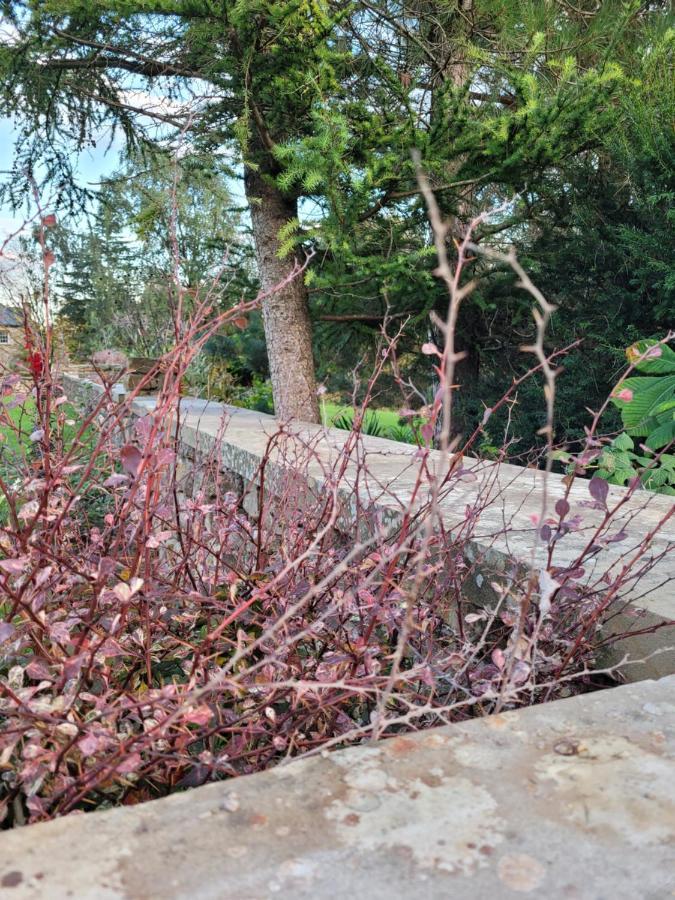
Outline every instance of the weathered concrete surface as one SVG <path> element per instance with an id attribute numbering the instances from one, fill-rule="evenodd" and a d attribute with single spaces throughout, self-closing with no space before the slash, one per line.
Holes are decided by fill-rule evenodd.
<path id="1" fill-rule="evenodd" d="M 297 762 L 264 773 L 208 786 L 139 806 L 66 818 L 5 833 L 0 841 L 0 895 L 4 899 L 161 900 L 260 900 L 264 898 L 405 900 L 496 900 L 526 896 L 570 900 L 664 900 L 675 893 L 675 676 L 433 730 Z"/>
<path id="2" fill-rule="evenodd" d="M 470 477 L 455 479 L 440 506 L 447 527 L 463 524 L 466 508 L 479 503 L 481 510 L 470 547 L 478 561 L 478 581 L 473 592 L 482 602 L 491 603 L 495 598 L 489 586 L 491 579 L 513 569 L 515 563 L 522 569 L 536 568 L 544 561 L 545 547 L 535 541 L 536 529 L 531 516 L 540 515 L 545 491 L 548 515 L 552 513 L 555 501 L 566 493 L 561 475 L 544 476 L 542 471 L 466 458 L 462 466 L 473 473 Z M 617 602 L 610 627 L 617 633 L 629 630 L 645 630 L 664 622 L 675 623 L 675 505 L 672 497 L 639 490 L 630 497 L 613 520 L 611 533 L 626 532 L 625 541 L 604 544 L 585 576 L 596 581 L 604 575 L 615 576 L 624 559 L 635 558 L 634 571 L 642 570 L 639 580 L 625 586 L 621 595 L 626 607 Z M 254 479 L 270 436 L 278 430 L 277 420 L 271 416 L 197 398 L 184 398 L 181 403 L 182 440 L 185 446 L 207 455 L 218 439 L 223 467 L 246 480 Z M 370 504 L 382 521 L 394 522 L 411 503 L 419 466 L 415 447 L 376 437 L 362 437 L 367 462 L 360 473 L 359 490 L 362 503 Z M 646 660 L 644 664 L 629 664 L 621 671 L 626 679 L 658 678 L 675 672 L 675 627 L 640 635 L 613 647 L 607 662 L 616 664 L 626 653 L 633 661 Z M 572 514 L 581 513 L 584 526 L 557 543 L 553 564 L 571 567 L 602 519 L 602 513 L 588 508 L 588 482 L 578 478 L 568 495 Z M 312 457 L 303 465 L 312 482 L 321 489 L 348 436 L 346 431 L 303 425 L 294 432 L 312 444 Z M 67 376 L 63 383 L 72 400 L 89 401 L 101 395 L 101 386 Z M 137 399 L 132 409 L 140 416 L 152 412 L 157 402 L 151 396 Z M 641 541 L 668 515 L 672 515 L 655 536 L 647 553 L 640 549 Z M 623 488 L 610 486 L 608 502 L 611 506 L 627 496 Z M 343 480 L 342 494 L 349 498 L 352 469 L 348 467 Z M 431 464 L 438 464 L 440 453 L 431 453 Z M 223 433 L 223 417 L 228 425 Z"/>

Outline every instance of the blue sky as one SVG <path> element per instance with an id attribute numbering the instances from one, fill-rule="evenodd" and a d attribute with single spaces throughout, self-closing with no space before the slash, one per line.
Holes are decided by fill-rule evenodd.
<path id="1" fill-rule="evenodd" d="M 116 140 L 108 150 L 108 142 L 104 133 L 96 147 L 78 154 L 77 172 L 79 181 L 83 184 L 94 185 L 104 177 L 112 173 L 119 164 L 119 153 L 120 145 Z M 0 116 L 0 179 L 6 179 L 13 162 L 15 138 L 15 128 L 10 118 Z M 8 233 L 14 231 L 21 226 L 24 216 L 19 212 L 13 212 L 9 207 L 0 205 L 0 243 Z"/>
<path id="2" fill-rule="evenodd" d="M 77 155 L 77 164 L 76 169 L 78 181 L 81 185 L 94 187 L 104 178 L 112 174 L 119 166 L 121 162 L 120 152 L 123 148 L 123 138 L 117 137 L 110 143 L 110 129 L 106 128 L 97 135 L 96 147 L 81 152 Z M 0 180 L 6 179 L 13 161 L 16 132 L 11 119 L 0 116 Z M 14 212 L 6 205 L 0 205 L 0 244 L 8 234 L 20 228 L 24 220 L 24 216 L 21 211 Z M 229 186 L 235 202 L 245 206 L 245 198 L 243 192 L 243 185 L 239 179 L 230 179 Z"/>

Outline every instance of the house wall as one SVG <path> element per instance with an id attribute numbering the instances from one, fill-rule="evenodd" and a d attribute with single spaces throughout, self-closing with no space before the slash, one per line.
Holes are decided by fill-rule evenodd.
<path id="1" fill-rule="evenodd" d="M 4 327 L 0 326 L 0 334 L 4 333 L 8 335 L 8 343 L 0 343 L 0 366 L 5 367 L 15 367 L 19 360 L 23 359 L 24 351 L 24 336 L 22 328 L 18 328 Z"/>

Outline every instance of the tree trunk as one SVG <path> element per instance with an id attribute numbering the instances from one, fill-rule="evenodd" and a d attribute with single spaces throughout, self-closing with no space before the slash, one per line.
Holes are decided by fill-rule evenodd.
<path id="1" fill-rule="evenodd" d="M 283 420 L 295 419 L 307 422 L 319 422 L 319 412 L 312 346 L 312 331 L 308 305 L 308 293 L 302 274 L 295 276 L 283 289 L 272 291 L 275 286 L 289 277 L 298 260 L 291 254 L 281 259 L 278 254 L 280 244 L 278 236 L 281 229 L 297 216 L 297 202 L 286 198 L 265 174 L 261 167 L 255 171 L 247 169 L 245 175 L 245 189 L 251 215 L 258 268 L 263 292 L 274 291 L 262 301 L 262 311 L 276 415 Z"/>
<path id="2" fill-rule="evenodd" d="M 457 89 L 464 89 L 472 71 L 465 44 L 470 32 L 470 18 L 473 12 L 474 0 L 455 0 L 455 12 L 449 4 L 445 8 L 452 16 L 444 23 L 435 19 L 427 39 L 437 55 L 438 68 L 430 73 L 430 82 L 432 87 L 431 106 L 432 126 L 441 117 L 447 114 L 440 100 L 449 82 Z M 465 299 L 459 316 L 455 338 L 455 349 L 466 354 L 455 366 L 453 379 L 465 396 L 478 383 L 479 371 L 479 349 L 470 320 L 475 314 L 470 297 Z M 462 240 L 472 216 L 474 201 L 472 186 L 468 186 L 464 191 L 456 196 L 440 192 L 436 198 L 440 211 L 449 227 L 447 244 L 450 258 L 454 258 L 451 240 Z M 455 402 L 453 409 L 452 437 L 467 432 L 469 424 L 460 412 L 461 403 Z M 454 181 L 466 157 L 460 156 L 452 161 L 444 176 L 447 181 Z M 443 318 L 448 313 L 446 307 L 438 312 Z M 440 333 L 437 338 L 442 341 Z"/>

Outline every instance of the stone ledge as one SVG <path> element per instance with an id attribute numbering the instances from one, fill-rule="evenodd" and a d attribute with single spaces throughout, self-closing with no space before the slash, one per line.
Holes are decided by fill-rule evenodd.
<path id="1" fill-rule="evenodd" d="M 541 512 L 544 472 L 504 463 L 483 462 L 464 457 L 464 466 L 473 470 L 473 481 L 457 480 L 441 506 L 443 518 L 450 529 L 462 523 L 466 506 L 475 503 L 481 492 L 491 492 L 493 499 L 481 514 L 478 529 L 469 547 L 484 574 L 479 576 L 480 584 L 473 585 L 472 595 L 479 603 L 492 604 L 496 600 L 488 582 L 517 568 L 522 572 L 543 563 L 544 547 L 534 552 L 534 530 L 530 515 Z M 253 479 L 270 435 L 279 427 L 273 416 L 188 396 L 181 401 L 181 440 L 190 449 L 208 454 L 217 439 L 223 467 L 246 480 Z M 623 596 L 626 608 L 614 615 L 610 626 L 618 633 L 628 629 L 646 629 L 664 622 L 675 623 L 675 516 L 654 539 L 650 555 L 659 561 Z M 382 520 L 394 523 L 410 502 L 417 470 L 415 448 L 382 438 L 362 436 L 370 478 L 360 481 L 361 498 L 371 504 Z M 645 534 L 673 509 L 673 498 L 641 490 L 632 495 L 615 520 L 614 531 L 625 530 L 628 540 L 605 548 L 596 560 L 593 577 L 597 579 L 619 561 L 620 557 L 639 545 Z M 626 653 L 634 660 L 646 659 L 646 663 L 628 665 L 621 672 L 627 680 L 662 677 L 675 672 L 675 627 L 670 626 L 652 634 L 643 634 L 614 645 L 606 663 L 615 665 Z M 312 482 L 320 490 L 325 481 L 325 468 L 335 461 L 349 433 L 338 429 L 306 425 L 296 427 L 296 433 L 313 441 L 314 457 L 306 467 Z M 89 403 L 101 397 L 102 386 L 66 375 L 61 379 L 72 400 Z M 589 533 L 586 529 L 568 536 L 556 546 L 555 564 L 568 566 L 575 560 Z M 548 509 L 566 492 L 561 476 L 553 474 L 547 479 Z M 573 511 L 589 498 L 587 482 L 577 479 L 568 497 Z M 153 412 L 156 402 L 152 396 L 136 399 L 132 411 L 140 416 Z M 586 508 L 582 510 L 590 531 L 599 521 L 600 514 Z M 609 502 L 616 502 L 627 493 L 621 487 L 609 486 Z M 343 495 L 347 504 L 353 499 L 348 468 Z M 229 421 L 223 437 L 221 428 L 224 415 Z M 508 522 L 508 535 L 500 533 Z M 434 452 L 431 459 L 437 460 L 441 454 Z"/>
<path id="2" fill-rule="evenodd" d="M 66 818 L 5 833 L 0 844 L 0 895 L 11 900 L 154 900 L 260 900 L 277 897 L 292 900 L 392 900 L 504 900 L 525 896 L 567 899 L 662 900 L 675 890 L 675 676 L 391 739 L 294 762 L 263 773 L 202 787 L 143 805 Z"/>
<path id="3" fill-rule="evenodd" d="M 541 544 L 533 556 L 534 530 L 530 515 L 541 511 L 544 474 L 537 470 L 465 458 L 463 465 L 475 473 L 475 481 L 454 481 L 451 492 L 440 505 L 445 524 L 450 529 L 463 523 L 465 508 L 475 502 L 482 491 L 494 497 L 481 513 L 476 532 L 468 547 L 483 573 L 470 595 L 480 603 L 493 604 L 496 599 L 488 583 L 518 568 L 521 573 L 544 562 L 544 549 Z M 279 425 L 273 416 L 187 397 L 181 402 L 182 440 L 187 445 L 207 453 L 222 432 L 222 419 L 225 414 L 229 421 L 220 448 L 223 467 L 246 479 L 253 479 L 269 439 Z M 382 521 L 395 524 L 411 500 L 418 466 L 414 448 L 386 439 L 363 436 L 367 474 L 360 479 L 361 503 L 370 503 Z M 650 552 L 642 558 L 663 556 L 624 596 L 626 604 L 635 598 L 642 618 L 633 618 L 636 610 L 629 607 L 612 618 L 612 628 L 617 632 L 636 628 L 645 629 L 665 621 L 675 622 L 675 558 L 675 517 L 654 539 Z M 619 544 L 607 546 L 596 560 L 593 574 L 596 579 L 609 570 L 625 554 L 639 545 L 646 533 L 674 507 L 672 498 L 643 491 L 632 496 L 614 521 L 613 531 L 625 530 L 629 539 Z M 628 680 L 661 677 L 675 672 L 675 627 L 625 640 L 613 647 L 606 663 L 615 664 L 627 653 L 633 660 L 646 659 L 646 664 L 625 666 L 623 674 Z M 308 475 L 319 493 L 326 480 L 325 471 L 337 457 L 347 438 L 347 432 L 304 425 L 296 431 L 313 442 L 314 457 L 307 466 Z M 556 546 L 555 565 L 571 565 L 602 514 L 584 507 L 583 514 L 588 527 L 566 538 Z M 589 498 L 587 481 L 577 480 L 568 497 L 574 513 Z M 566 491 L 560 475 L 550 475 L 547 486 L 549 514 L 555 502 Z M 141 398 L 133 406 L 138 415 L 152 411 L 154 398 Z M 348 467 L 342 496 L 347 506 L 354 502 Z M 610 486 L 609 501 L 616 502 L 626 494 L 623 488 Z M 508 522 L 508 534 L 500 533 Z M 431 459 L 437 460 L 441 454 L 434 452 Z"/>

